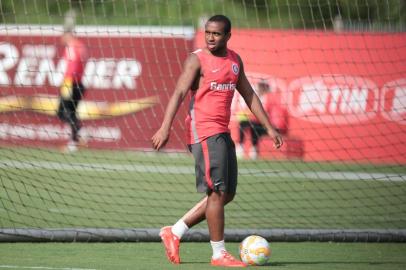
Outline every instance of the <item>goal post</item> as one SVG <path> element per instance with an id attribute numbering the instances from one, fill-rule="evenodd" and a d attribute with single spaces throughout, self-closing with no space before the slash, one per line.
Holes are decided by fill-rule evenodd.
<path id="1" fill-rule="evenodd" d="M 161 0 L 157 1 L 87 1 L 3 0 L 0 6 L 0 242 L 39 241 L 88 241 L 159 241 L 158 228 L 177 222 L 203 195 L 195 191 L 194 161 L 186 146 L 184 122 L 189 102 L 188 97 L 175 118 L 168 146 L 158 153 L 151 148 L 151 138 L 160 126 L 167 105 L 188 54 L 204 45 L 204 21 L 213 14 L 226 14 L 232 21 L 232 36 L 228 46 L 241 56 L 248 79 L 257 93 L 266 92 L 261 98 L 272 122 L 283 134 L 285 144 L 280 150 L 273 149 L 271 139 L 261 135 L 254 147 L 249 128 L 240 131 L 244 121 L 252 126 L 242 98 L 236 93 L 232 104 L 230 132 L 239 152 L 238 190 L 235 200 L 226 207 L 226 241 L 240 241 L 249 234 L 259 234 L 272 241 L 351 241 L 406 242 L 406 133 L 405 6 L 403 1 L 357 1 L 351 5 L 346 1 L 262 1 L 258 0 L 220 1 Z M 60 37 L 64 30 L 64 23 L 73 28 L 76 36 L 86 45 L 89 54 L 84 68 L 83 83 L 87 91 L 76 111 L 81 122 L 79 151 L 62 151 L 70 137 L 70 127 L 58 119 L 59 90 L 66 67 Z M 185 241 L 208 241 L 207 225 L 203 221 L 185 236 Z"/>

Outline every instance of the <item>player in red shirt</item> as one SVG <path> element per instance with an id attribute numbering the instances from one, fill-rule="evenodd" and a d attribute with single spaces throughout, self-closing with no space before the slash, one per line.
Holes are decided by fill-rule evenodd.
<path id="1" fill-rule="evenodd" d="M 169 138 L 171 125 L 178 110 L 187 93 L 191 90 L 191 100 L 188 116 L 186 120 L 187 130 L 187 143 L 194 157 L 196 166 L 196 184 L 198 192 L 205 192 L 207 195 L 182 217 L 176 224 L 162 228 L 160 233 L 166 252 L 169 261 L 176 264 L 180 263 L 179 250 L 180 239 L 188 229 L 206 219 L 209 228 L 210 240 L 213 251 L 211 262 L 212 266 L 237 267 L 247 266 L 227 252 L 224 241 L 224 206 L 233 200 L 236 192 L 237 182 L 237 162 L 234 143 L 231 138 L 228 126 L 231 113 L 231 103 L 235 90 L 242 95 L 249 108 L 266 129 L 269 136 L 274 139 L 274 144 L 277 149 L 282 145 L 282 138 L 270 123 L 258 97 L 253 90 L 245 75 L 242 61 L 238 54 L 227 48 L 227 43 L 231 36 L 231 24 L 228 18 L 222 15 L 215 15 L 208 20 L 205 26 L 205 35 L 206 47 L 198 50 L 189 55 L 184 64 L 183 70 L 179 78 L 174 92 L 167 107 L 161 128 L 152 136 L 152 146 L 158 150 L 165 146 Z"/>
<path id="2" fill-rule="evenodd" d="M 250 159 L 254 160 L 257 159 L 259 142 L 260 137 L 267 134 L 267 131 L 246 106 L 242 101 L 242 96 L 236 95 L 237 98 L 235 106 L 236 107 L 235 111 L 236 117 L 239 123 L 239 141 L 236 148 L 237 158 L 244 158 L 244 147 L 245 131 L 248 129 L 251 139 L 251 148 L 248 152 Z M 286 136 L 288 131 L 288 117 L 287 112 L 281 103 L 280 94 L 271 88 L 267 80 L 261 79 L 256 85 L 256 93 L 260 99 L 265 111 L 273 126 L 280 134 Z"/>
<path id="3" fill-rule="evenodd" d="M 81 125 L 76 113 L 77 108 L 80 101 L 83 97 L 85 89 L 82 83 L 82 78 L 85 64 L 87 60 L 87 51 L 85 45 L 73 35 L 72 29 L 66 29 L 60 40 L 65 47 L 65 49 L 63 57 L 67 65 L 64 75 L 64 79 L 60 89 L 60 102 L 57 114 L 60 120 L 69 124 L 71 129 L 71 137 L 66 147 L 65 151 L 72 152 L 77 150 L 77 145 L 79 140 L 78 135 Z"/>

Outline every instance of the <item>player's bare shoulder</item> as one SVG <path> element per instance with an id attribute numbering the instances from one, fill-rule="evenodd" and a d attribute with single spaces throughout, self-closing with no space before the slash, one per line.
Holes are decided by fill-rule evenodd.
<path id="1" fill-rule="evenodd" d="M 199 73 L 200 67 L 200 62 L 198 56 L 193 53 L 190 53 L 186 59 L 183 65 L 183 71 L 182 73 L 188 76 L 194 76 Z"/>
<path id="2" fill-rule="evenodd" d="M 185 62 L 184 68 L 184 72 L 186 72 L 191 75 L 188 75 L 192 77 L 193 77 L 193 81 L 191 87 L 192 90 L 196 90 L 199 87 L 201 74 L 201 64 L 199 58 L 196 53 L 198 50 L 189 54 L 189 55 Z"/>
<path id="3" fill-rule="evenodd" d="M 243 63 L 242 59 L 238 53 L 234 52 L 238 60 L 240 66 L 240 70 L 244 70 L 243 67 Z"/>
<path id="4" fill-rule="evenodd" d="M 185 62 L 185 65 L 188 64 L 190 68 L 199 69 L 200 69 L 200 62 L 199 58 L 197 54 L 200 53 L 200 49 L 198 50 L 196 50 L 189 54 Z"/>

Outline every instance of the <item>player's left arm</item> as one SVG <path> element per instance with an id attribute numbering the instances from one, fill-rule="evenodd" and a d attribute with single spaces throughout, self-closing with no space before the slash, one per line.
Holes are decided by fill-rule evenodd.
<path id="1" fill-rule="evenodd" d="M 267 130 L 267 134 L 273 139 L 275 148 L 280 148 L 283 143 L 282 137 L 276 129 L 272 126 L 259 98 L 253 89 L 247 78 L 245 74 L 243 63 L 239 56 L 240 66 L 240 70 L 239 77 L 237 85 L 237 90 L 241 95 L 244 99 L 248 107 L 251 111 L 265 128 Z"/>

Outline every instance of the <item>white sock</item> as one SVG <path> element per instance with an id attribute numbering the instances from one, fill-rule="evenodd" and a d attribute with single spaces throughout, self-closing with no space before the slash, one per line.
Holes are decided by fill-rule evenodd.
<path id="1" fill-rule="evenodd" d="M 223 240 L 219 241 L 210 241 L 211 247 L 212 245 L 213 254 L 212 258 L 215 259 L 217 259 L 221 257 L 222 255 L 222 251 L 226 251 L 225 246 L 225 241 Z"/>
<path id="2" fill-rule="evenodd" d="M 181 239 L 183 235 L 187 232 L 189 228 L 181 218 L 180 220 L 175 223 L 172 227 L 172 233 L 176 235 L 179 239 Z"/>

